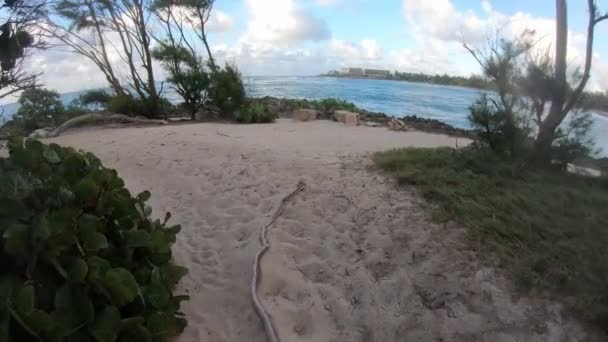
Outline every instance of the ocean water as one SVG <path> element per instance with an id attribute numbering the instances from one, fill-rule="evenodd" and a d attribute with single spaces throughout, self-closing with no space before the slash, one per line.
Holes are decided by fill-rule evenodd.
<path id="1" fill-rule="evenodd" d="M 441 120 L 457 127 L 464 128 L 469 128 L 467 117 L 469 107 L 482 91 L 474 89 L 459 87 L 397 81 L 304 76 L 269 77 L 257 76 L 255 77 L 245 77 L 245 86 L 250 96 L 256 97 L 269 96 L 291 98 L 321 99 L 331 97 L 338 98 L 352 102 L 359 107 L 370 111 L 381 112 L 395 116 L 414 115 Z M 594 123 L 593 134 L 597 143 L 597 147 L 602 150 L 601 155 L 608 156 L 608 117 L 593 113 Z M 179 101 L 179 97 L 165 85 L 165 96 L 174 102 Z M 18 108 L 15 104 L 0 106 L 0 112 L 4 109 L 5 113 L 10 115 Z M 79 96 L 79 91 L 62 95 L 64 102 L 68 103 Z"/>

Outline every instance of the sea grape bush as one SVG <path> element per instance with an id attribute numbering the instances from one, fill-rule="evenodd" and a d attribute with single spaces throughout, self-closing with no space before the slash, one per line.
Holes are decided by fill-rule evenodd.
<path id="1" fill-rule="evenodd" d="M 150 219 L 151 209 L 145 205 L 151 194 L 146 191 L 133 197 L 116 171 L 104 167 L 93 154 L 80 152 L 54 144 L 46 145 L 34 140 L 19 140 L 9 142 L 9 157 L 0 159 L 0 341 L 89 341 L 93 342 L 138 341 L 160 342 L 168 341 L 183 330 L 187 322 L 179 311 L 180 302 L 188 297 L 172 295 L 175 286 L 187 270 L 173 264 L 171 247 L 175 242 L 180 226 L 167 227 L 168 213 L 163 221 Z"/>

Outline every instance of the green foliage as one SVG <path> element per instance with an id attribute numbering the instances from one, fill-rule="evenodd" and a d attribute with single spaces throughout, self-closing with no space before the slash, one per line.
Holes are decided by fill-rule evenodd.
<path id="1" fill-rule="evenodd" d="M 52 126 L 57 126 L 70 119 L 76 116 L 84 114 L 84 110 L 74 106 L 64 107 L 59 95 L 56 91 L 38 88 L 24 90 L 19 99 L 19 110 L 11 119 L 5 123 L 5 128 L 11 131 L 11 135 L 26 135 L 35 130 L 40 128 Z"/>
<path id="2" fill-rule="evenodd" d="M 64 112 L 64 106 L 57 91 L 39 88 L 25 90 L 21 95 L 18 102 L 20 106 L 18 111 L 15 115 L 15 120 L 19 122 L 27 132 L 32 131 L 47 126 L 55 126 L 62 121 Z"/>
<path id="3" fill-rule="evenodd" d="M 156 112 L 153 108 L 154 104 L 148 101 L 140 99 L 130 95 L 113 95 L 106 104 L 106 109 L 108 112 L 135 116 L 150 117 L 150 113 Z M 162 112 L 167 112 L 171 110 L 173 106 L 169 101 L 163 98 L 161 101 Z"/>
<path id="4" fill-rule="evenodd" d="M 241 74 L 235 66 L 227 64 L 223 69 L 216 69 L 211 72 L 211 82 L 209 92 L 209 97 L 214 105 L 218 106 L 224 114 L 230 114 L 241 108 L 246 102 L 246 96 Z"/>
<path id="5" fill-rule="evenodd" d="M 514 163 L 505 161 L 486 151 L 442 149 L 399 149 L 375 155 L 375 162 L 381 168 L 395 175 L 400 184 L 415 185 L 425 198 L 439 206 L 436 219 L 455 220 L 468 227 L 473 247 L 497 256 L 505 268 L 513 273 L 522 289 L 548 290 L 574 308 L 578 309 L 587 317 L 600 321 L 605 327 L 608 322 L 608 255 L 605 251 L 608 240 L 608 183 L 602 180 L 543 170 L 530 171 Z"/>
<path id="6" fill-rule="evenodd" d="M 327 98 L 319 100 L 297 99 L 281 99 L 291 110 L 303 108 L 308 109 L 313 109 L 327 113 L 332 113 L 337 110 L 360 111 L 353 103 L 343 100 L 335 98 Z"/>
<path id="7" fill-rule="evenodd" d="M 178 310 L 183 297 L 172 295 L 175 285 L 187 270 L 173 264 L 171 250 L 181 226 L 166 227 L 167 216 L 164 222 L 150 219 L 151 210 L 144 203 L 151 197 L 148 191 L 133 197 L 116 171 L 105 168 L 93 154 L 80 152 L 53 144 L 47 146 L 35 140 L 14 140 L 9 143 L 10 156 L 0 160 L 0 341 L 93 341 L 102 342 L 125 341 L 168 341 L 181 332 L 186 322 Z"/>
<path id="8" fill-rule="evenodd" d="M 527 137 L 527 132 L 523 127 L 514 114 L 505 109 L 500 103 L 492 99 L 486 94 L 482 94 L 470 107 L 470 112 L 468 119 L 471 126 L 477 133 L 479 140 L 482 144 L 487 145 L 493 151 L 499 155 L 515 157 L 521 154 Z"/>
<path id="9" fill-rule="evenodd" d="M 152 53 L 155 59 L 160 61 L 169 74 L 167 81 L 171 84 L 173 89 L 181 96 L 184 101 L 184 108 L 190 113 L 193 120 L 198 109 L 203 105 L 206 98 L 206 94 L 210 84 L 209 76 L 204 64 L 193 52 L 181 46 L 176 46 L 170 42 L 164 42 L 154 49 Z"/>
<path id="10" fill-rule="evenodd" d="M 105 108 L 108 103 L 112 97 L 112 96 L 105 91 L 106 90 L 90 90 L 84 93 L 79 96 L 78 101 L 81 105 L 87 107 L 92 106 Z"/>
<path id="11" fill-rule="evenodd" d="M 272 112 L 267 107 L 262 104 L 256 103 L 251 103 L 246 106 L 240 110 L 235 113 L 235 117 L 238 122 L 245 123 L 270 123 L 276 121 L 276 115 Z"/>
<path id="12" fill-rule="evenodd" d="M 565 170 L 567 168 L 567 164 L 572 162 L 576 159 L 586 157 L 592 154 L 594 151 L 595 142 L 592 135 L 593 120 L 590 113 L 584 112 L 574 112 L 571 117 L 564 127 L 558 128 L 552 149 L 552 159 L 560 163 Z"/>

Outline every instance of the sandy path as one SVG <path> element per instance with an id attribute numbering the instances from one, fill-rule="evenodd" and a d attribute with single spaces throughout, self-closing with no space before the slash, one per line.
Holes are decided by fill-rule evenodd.
<path id="1" fill-rule="evenodd" d="M 259 293 L 274 321 L 282 341 L 346 341 L 578 341 L 586 335 L 577 323 L 563 316 L 560 305 L 512 296 L 508 282 L 491 269 L 480 266 L 464 246 L 462 229 L 451 225 L 441 226 L 431 223 L 424 204 L 411 190 L 397 191 L 389 179 L 368 169 L 369 161 L 363 154 L 394 147 L 455 145 L 455 139 L 431 134 L 388 132 L 381 128 L 348 128 L 329 122 L 295 123 L 281 121 L 274 125 L 248 126 L 205 124 L 158 127 L 85 130 L 69 133 L 51 141 L 95 152 L 108 166 L 116 168 L 134 191 L 149 189 L 153 194 L 151 204 L 157 217 L 166 211 L 172 212 L 174 222 L 182 223 L 184 228 L 175 247 L 176 261 L 191 268 L 180 287 L 192 297 L 183 307 L 190 324 L 178 341 L 238 342 L 243 341 L 265 341 L 262 326 L 252 307 L 249 292 L 253 258 L 259 248 L 258 231 L 270 218 L 283 197 L 292 191 L 301 179 L 308 187 L 290 203 L 269 234 L 272 245 L 262 264 L 263 279 Z"/>

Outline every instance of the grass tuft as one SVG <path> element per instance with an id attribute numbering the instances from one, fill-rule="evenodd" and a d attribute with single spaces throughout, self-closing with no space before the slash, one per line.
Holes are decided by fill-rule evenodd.
<path id="1" fill-rule="evenodd" d="M 521 289 L 527 291 L 548 291 L 587 318 L 598 322 L 604 327 L 608 322 L 608 182 L 604 179 L 595 179 L 549 171 L 533 171 L 525 169 L 516 163 L 505 161 L 481 151 L 466 150 L 458 151 L 449 148 L 429 149 L 407 148 L 378 153 L 373 157 L 378 167 L 393 174 L 400 184 L 414 185 L 427 200 L 438 205 L 442 217 L 455 220 L 469 228 L 471 241 L 480 242 L 479 250 L 497 256 L 503 267 L 512 273 Z"/>

